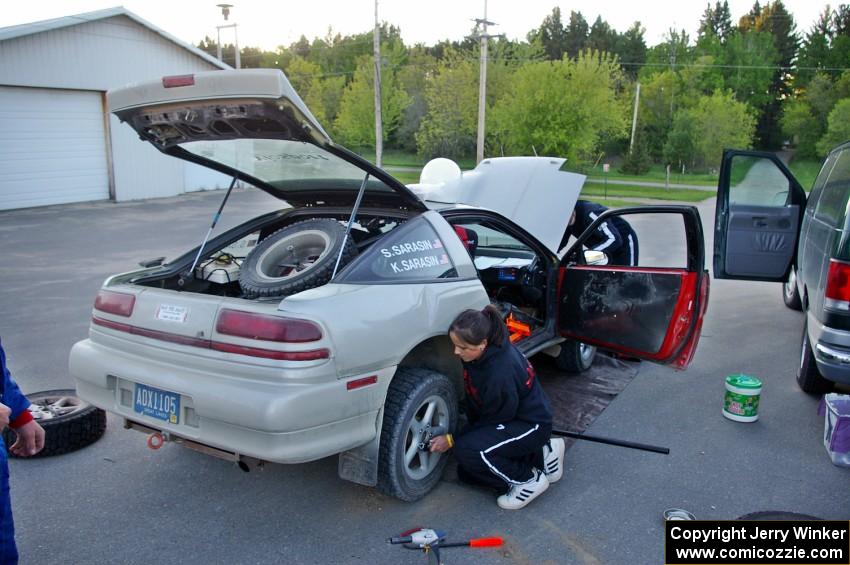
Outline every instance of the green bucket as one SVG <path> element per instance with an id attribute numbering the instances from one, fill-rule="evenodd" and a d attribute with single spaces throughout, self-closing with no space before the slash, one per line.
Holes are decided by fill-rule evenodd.
<path id="1" fill-rule="evenodd" d="M 743 374 L 729 375 L 726 379 L 726 390 L 723 409 L 723 415 L 729 419 L 741 422 L 753 422 L 758 420 L 758 409 L 762 384 L 758 378 Z"/>

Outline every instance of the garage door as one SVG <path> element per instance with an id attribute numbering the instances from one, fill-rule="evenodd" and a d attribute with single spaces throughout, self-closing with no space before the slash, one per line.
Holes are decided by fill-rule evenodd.
<path id="1" fill-rule="evenodd" d="M 101 92 L 57 90 L 0 86 L 0 210 L 103 199 L 109 198 L 109 189 L 102 98 Z"/>

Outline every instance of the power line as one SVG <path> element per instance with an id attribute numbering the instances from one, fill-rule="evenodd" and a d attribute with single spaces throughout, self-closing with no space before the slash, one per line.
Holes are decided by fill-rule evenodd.
<path id="1" fill-rule="evenodd" d="M 819 71 L 841 72 L 850 70 L 850 67 L 775 66 L 765 65 L 738 65 L 706 64 L 690 63 L 676 66 L 688 68 L 712 68 L 740 70 Z M 33 24 L 19 24 L 23 26 L 30 26 L 34 28 L 43 28 L 38 33 L 53 31 L 62 31 L 86 36 L 99 37 L 149 44 L 149 40 L 80 30 L 73 27 L 56 28 L 40 22 Z M 94 19 L 83 18 L 78 16 L 67 16 L 66 18 L 75 19 L 83 23 L 93 23 L 120 28 L 135 29 L 141 27 L 134 20 L 132 24 L 125 24 L 100 18 Z M 340 45 L 309 46 L 310 51 L 319 51 L 335 49 L 347 49 L 364 44 L 372 42 L 363 40 L 342 41 Z M 521 62 L 549 61 L 545 59 L 491 56 L 487 59 L 496 62 Z M 669 63 L 630 62 L 618 61 L 619 65 L 625 67 L 669 67 Z M 355 71 L 341 71 L 309 75 L 320 78 L 334 76 L 353 75 Z M 413 64 L 392 65 L 391 68 L 414 67 L 431 68 L 425 65 Z M 460 58 L 470 61 L 478 61 L 478 57 L 471 55 Z M 247 54 L 247 58 L 259 60 L 262 54 Z M 159 35 L 156 31 L 148 28 L 142 28 L 147 31 Z M 278 54 L 278 52 L 261 50 L 262 53 Z M 205 54 L 213 55 L 201 49 Z M 252 50 L 260 48 L 248 47 Z M 291 51 L 290 47 L 283 48 Z M 307 75 L 292 75 L 296 76 L 309 76 Z"/>

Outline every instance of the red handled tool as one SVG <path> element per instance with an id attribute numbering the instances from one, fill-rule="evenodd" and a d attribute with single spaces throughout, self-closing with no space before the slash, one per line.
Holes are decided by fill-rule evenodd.
<path id="1" fill-rule="evenodd" d="M 397 537 L 393 537 L 386 540 L 391 544 L 403 544 L 406 549 L 421 550 L 426 554 L 429 564 L 438 565 L 444 565 L 440 558 L 439 549 L 449 547 L 500 547 L 504 540 L 500 537 L 476 538 L 461 542 L 446 542 L 444 532 L 438 530 L 422 528 L 406 532 Z"/>

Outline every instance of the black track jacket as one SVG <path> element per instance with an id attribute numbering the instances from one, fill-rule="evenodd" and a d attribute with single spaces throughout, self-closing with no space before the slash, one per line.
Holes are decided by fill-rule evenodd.
<path id="1" fill-rule="evenodd" d="M 539 383 L 532 365 L 518 349 L 506 338 L 502 344 L 489 344 L 480 358 L 470 363 L 463 362 L 464 378 L 470 424 L 474 427 L 520 420 L 534 424 L 552 424 L 552 414 L 548 398 Z"/>
<path id="2" fill-rule="evenodd" d="M 637 265 L 637 237 L 630 225 L 619 216 L 615 216 L 600 224 L 585 242 L 585 246 L 590 249 L 601 251 L 609 258 L 609 264 L 626 265 Z M 608 209 L 604 206 L 585 200 L 578 200 L 575 207 L 576 217 L 575 223 L 567 228 L 563 236 L 559 249 L 563 249 L 568 244 L 570 236 L 577 237 L 581 235 L 597 217 Z"/>

